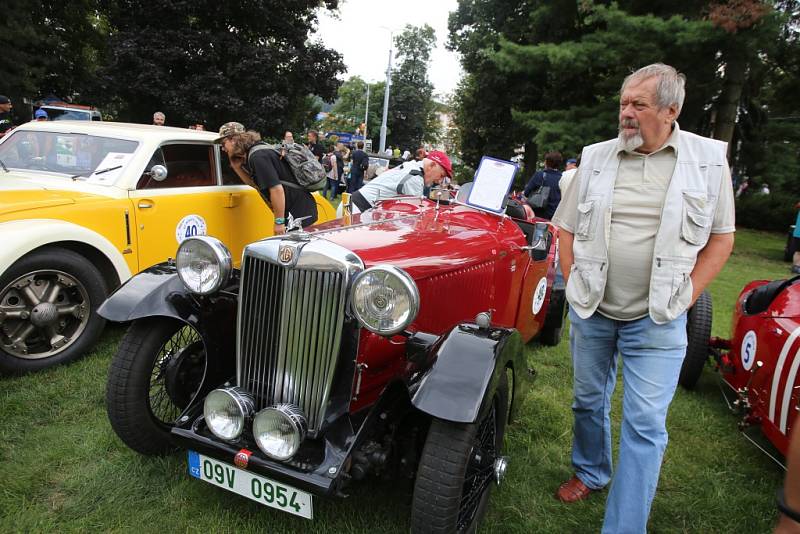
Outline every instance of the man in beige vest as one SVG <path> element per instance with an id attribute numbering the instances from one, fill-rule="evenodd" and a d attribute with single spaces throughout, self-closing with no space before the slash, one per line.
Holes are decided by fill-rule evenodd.
<path id="1" fill-rule="evenodd" d="M 618 138 L 585 147 L 577 175 L 566 189 L 553 221 L 559 227 L 561 268 L 567 281 L 566 295 L 570 306 L 570 342 L 574 371 L 574 433 L 572 459 L 575 475 L 557 489 L 557 497 L 567 503 L 581 500 L 610 483 L 603 528 L 603 533 L 644 533 L 667 442 L 666 414 L 676 388 L 686 346 L 686 311 L 724 265 L 733 248 L 734 209 L 731 179 L 726 157 L 726 144 L 682 131 L 676 121 L 685 97 L 685 77 L 670 66 L 654 63 L 626 77 L 621 89 Z M 619 358 L 623 368 L 624 396 L 618 464 L 612 478 L 610 401 L 615 385 Z"/>

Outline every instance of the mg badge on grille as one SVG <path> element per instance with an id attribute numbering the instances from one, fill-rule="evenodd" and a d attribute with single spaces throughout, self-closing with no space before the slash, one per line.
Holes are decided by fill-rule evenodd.
<path id="1" fill-rule="evenodd" d="M 287 264 L 291 263 L 293 259 L 294 255 L 294 249 L 290 246 L 286 245 L 282 245 L 279 250 L 278 258 L 282 263 Z"/>
<path id="2" fill-rule="evenodd" d="M 252 452 L 246 449 L 242 449 L 234 456 L 234 464 L 238 467 L 245 469 L 247 468 L 249 462 L 249 458 L 252 454 Z"/>

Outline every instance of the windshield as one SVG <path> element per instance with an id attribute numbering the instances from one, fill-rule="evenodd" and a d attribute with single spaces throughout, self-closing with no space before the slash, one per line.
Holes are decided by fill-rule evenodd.
<path id="1" fill-rule="evenodd" d="M 48 113 L 48 120 L 52 121 L 65 120 L 92 120 L 92 112 L 88 110 L 72 110 L 58 109 L 43 107 L 43 109 Z"/>
<path id="2" fill-rule="evenodd" d="M 0 159 L 9 170 L 37 170 L 61 173 L 71 176 L 83 176 L 89 179 L 93 172 L 111 166 L 119 165 L 120 172 L 137 148 L 139 142 L 84 134 L 18 130 L 7 135 L 0 147 Z M 116 172 L 113 176 L 106 174 L 100 183 L 108 183 L 120 173 Z M 0 171 L 0 180 L 4 172 Z"/>

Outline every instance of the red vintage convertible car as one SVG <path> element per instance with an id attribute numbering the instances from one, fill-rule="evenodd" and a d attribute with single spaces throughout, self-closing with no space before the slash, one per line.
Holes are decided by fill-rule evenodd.
<path id="1" fill-rule="evenodd" d="M 502 455 L 504 432 L 531 374 L 522 346 L 536 338 L 550 344 L 558 343 L 564 312 L 563 286 L 554 288 L 557 230 L 549 222 L 537 220 L 512 202 L 502 215 L 439 199 L 389 199 L 363 214 L 249 244 L 244 252 L 241 271 L 232 269 L 230 255 L 220 241 L 209 237 L 189 238 L 180 246 L 174 262 L 162 263 L 132 278 L 102 305 L 101 315 L 113 321 L 133 321 L 110 367 L 106 404 L 112 427 L 126 445 L 143 454 L 166 454 L 177 446 L 187 449 L 190 475 L 274 508 L 311 519 L 313 495 L 343 496 L 351 483 L 376 475 L 415 479 L 410 528 L 420 532 L 473 532 L 486 510 L 491 486 L 502 481 L 509 460 Z"/>
<path id="2" fill-rule="evenodd" d="M 690 389 L 694 387 L 710 354 L 714 357 L 726 388 L 727 397 L 733 397 L 731 405 L 741 414 L 740 429 L 757 426 L 784 457 L 788 449 L 790 432 L 795 422 L 800 402 L 800 297 L 800 276 L 785 280 L 759 280 L 751 282 L 743 288 L 736 303 L 732 323 L 732 335 L 730 339 L 710 338 L 711 322 L 711 300 L 705 292 L 689 314 L 689 345 L 681 374 L 681 384 Z"/>

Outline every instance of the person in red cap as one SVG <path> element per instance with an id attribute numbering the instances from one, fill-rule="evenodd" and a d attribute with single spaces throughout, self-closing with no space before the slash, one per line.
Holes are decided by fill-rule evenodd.
<path id="1" fill-rule="evenodd" d="M 421 196 L 426 187 L 441 183 L 445 177 L 452 177 L 452 166 L 447 154 L 441 151 L 435 150 L 427 153 L 426 157 L 420 161 L 410 161 L 382 173 L 351 195 L 351 213 L 357 213 L 362 212 L 373 207 L 379 200 L 399 196 Z M 340 204 L 339 215 L 341 216 L 342 208 Z"/>

